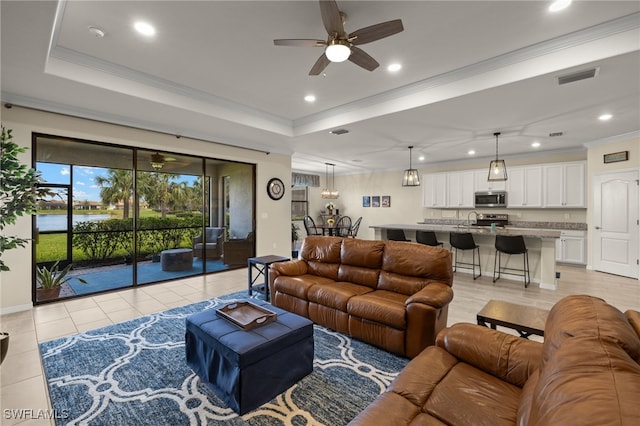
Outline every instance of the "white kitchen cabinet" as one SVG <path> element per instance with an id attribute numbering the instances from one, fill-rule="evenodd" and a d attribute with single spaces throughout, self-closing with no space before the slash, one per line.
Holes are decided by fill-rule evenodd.
<path id="1" fill-rule="evenodd" d="M 474 191 L 502 191 L 506 190 L 506 181 L 491 182 L 487 181 L 488 173 L 488 165 L 486 169 L 474 170 Z M 508 173 L 509 171 L 508 167 L 507 169 Z"/>
<path id="2" fill-rule="evenodd" d="M 560 238 L 556 242 L 556 262 L 586 265 L 586 231 L 578 231 L 562 230 Z"/>
<path id="3" fill-rule="evenodd" d="M 423 207 L 439 208 L 443 208 L 447 207 L 446 203 L 447 189 L 447 178 L 446 173 L 435 173 L 431 174 L 427 174 L 423 175 L 423 192 Z"/>
<path id="4" fill-rule="evenodd" d="M 571 162 L 569 163 L 561 163 L 543 166 L 543 180 L 544 184 L 543 199 L 543 207 L 554 208 L 586 208 L 585 196 L 586 178 L 586 162 Z"/>
<path id="5" fill-rule="evenodd" d="M 542 175 L 542 166 L 527 166 L 525 167 L 516 167 L 508 169 L 508 174 L 509 178 L 507 182 L 508 202 L 508 207 L 513 208 L 538 208 L 542 207 L 542 186 L 543 182 Z"/>
<path id="6" fill-rule="evenodd" d="M 447 173 L 447 207 L 452 208 L 474 208 L 474 173 L 471 171 L 464 171 L 462 172 L 455 172 Z"/>

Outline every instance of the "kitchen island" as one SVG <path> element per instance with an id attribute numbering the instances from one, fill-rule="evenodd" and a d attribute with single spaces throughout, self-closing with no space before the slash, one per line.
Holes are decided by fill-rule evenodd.
<path id="1" fill-rule="evenodd" d="M 480 248 L 480 258 L 483 275 L 489 277 L 493 275 L 495 252 L 495 235 L 520 235 L 524 237 L 529 254 L 531 281 L 539 284 L 540 288 L 556 290 L 556 241 L 561 235 L 561 230 L 557 229 L 525 228 L 512 227 L 498 228 L 493 233 L 489 227 L 460 225 L 445 225 L 422 223 L 416 224 L 391 224 L 370 226 L 375 232 L 375 239 L 386 240 L 386 230 L 391 229 L 403 229 L 408 240 L 415 241 L 415 232 L 419 230 L 434 231 L 439 241 L 443 242 L 445 247 L 449 247 L 449 232 L 469 232 L 473 234 L 475 242 Z M 522 255 L 503 255 L 503 266 L 522 268 Z M 458 251 L 458 261 L 470 262 L 471 252 Z M 511 277 L 503 273 L 502 278 L 508 278 L 522 282 L 522 277 L 515 276 Z M 459 266 L 457 270 L 463 272 L 472 271 Z"/>

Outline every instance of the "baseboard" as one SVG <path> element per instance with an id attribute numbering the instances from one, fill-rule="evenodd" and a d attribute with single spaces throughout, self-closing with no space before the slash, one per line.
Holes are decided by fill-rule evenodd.
<path id="1" fill-rule="evenodd" d="M 30 310 L 33 308 L 33 304 L 26 304 L 24 305 L 19 305 L 0 308 L 0 315 L 4 315 L 19 312 Z"/>

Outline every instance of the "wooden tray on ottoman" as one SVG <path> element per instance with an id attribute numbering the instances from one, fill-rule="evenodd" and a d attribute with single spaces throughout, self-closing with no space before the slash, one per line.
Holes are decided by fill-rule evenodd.
<path id="1" fill-rule="evenodd" d="M 216 310 L 217 315 L 246 331 L 251 330 L 257 327 L 273 322 L 277 320 L 277 315 L 276 313 L 261 306 L 259 306 L 247 301 L 237 301 L 228 304 Z"/>

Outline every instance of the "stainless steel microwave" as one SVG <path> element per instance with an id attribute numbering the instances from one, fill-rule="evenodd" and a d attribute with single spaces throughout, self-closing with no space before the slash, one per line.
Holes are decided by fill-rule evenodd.
<path id="1" fill-rule="evenodd" d="M 507 191 L 488 191 L 486 192 L 475 192 L 475 200 L 474 204 L 476 208 L 488 207 L 495 208 L 503 207 L 507 207 Z"/>

